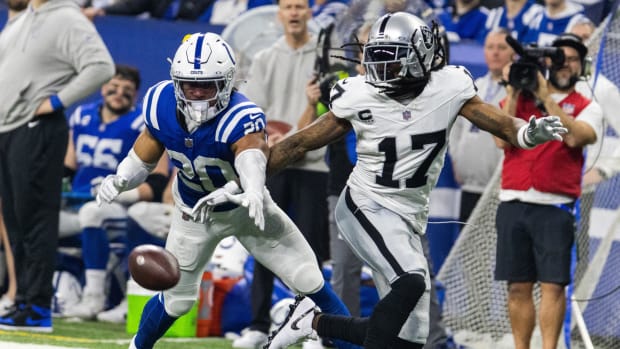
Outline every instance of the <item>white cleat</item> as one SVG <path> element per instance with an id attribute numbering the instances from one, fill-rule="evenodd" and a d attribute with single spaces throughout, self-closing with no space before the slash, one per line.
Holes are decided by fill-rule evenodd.
<path id="1" fill-rule="evenodd" d="M 11 312 L 13 309 L 14 302 L 5 293 L 0 299 L 0 317 L 3 317 Z"/>
<path id="2" fill-rule="evenodd" d="M 272 333 L 263 349 L 282 349 L 302 342 L 309 339 L 317 340 L 318 336 L 316 332 L 312 327 L 312 323 L 315 313 L 319 311 L 315 303 L 309 297 L 297 296 L 294 304 L 290 306 L 290 312 L 280 328 Z"/>
<path id="3" fill-rule="evenodd" d="M 126 321 L 128 306 L 127 299 L 125 298 L 115 307 L 106 311 L 97 314 L 95 318 L 99 321 L 113 323 L 124 324 Z"/>
<path id="4" fill-rule="evenodd" d="M 134 336 L 131 340 L 130 344 L 128 349 L 137 349 L 136 345 L 135 344 L 135 340 L 136 336 Z"/>
<path id="5" fill-rule="evenodd" d="M 316 338 L 318 339 L 311 339 L 307 340 L 302 343 L 302 349 L 322 349 L 326 348 L 322 345 L 321 338 Z"/>
<path id="6" fill-rule="evenodd" d="M 259 349 L 263 347 L 267 343 L 268 337 L 265 333 L 255 330 L 244 330 L 241 336 L 233 341 L 232 346 L 234 348 L 255 349 Z"/>
<path id="7" fill-rule="evenodd" d="M 68 318 L 77 318 L 91 320 L 89 319 L 94 319 L 97 314 L 103 311 L 105 303 L 106 296 L 103 294 L 87 293 L 83 295 L 83 296 L 81 301 L 70 309 L 66 309 L 62 316 Z"/>

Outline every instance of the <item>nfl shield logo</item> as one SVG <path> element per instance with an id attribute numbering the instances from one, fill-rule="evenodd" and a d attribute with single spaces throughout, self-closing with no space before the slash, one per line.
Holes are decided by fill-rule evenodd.
<path id="1" fill-rule="evenodd" d="M 573 115 L 575 110 L 575 105 L 573 104 L 567 103 L 563 103 L 562 106 L 563 111 L 570 115 Z"/>
<path id="2" fill-rule="evenodd" d="M 411 112 L 407 110 L 405 111 L 403 111 L 403 120 L 407 121 L 411 119 Z"/>
<path id="3" fill-rule="evenodd" d="M 185 138 L 184 141 L 185 146 L 188 148 L 192 148 L 193 146 L 193 139 L 189 138 Z"/>

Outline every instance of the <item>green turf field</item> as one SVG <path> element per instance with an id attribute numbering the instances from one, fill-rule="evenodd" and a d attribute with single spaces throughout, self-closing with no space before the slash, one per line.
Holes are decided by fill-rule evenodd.
<path id="1" fill-rule="evenodd" d="M 13 342 L 37 344 L 42 344 L 54 346 L 96 349 L 126 349 L 132 336 L 126 333 L 124 325 L 112 324 L 97 322 L 70 322 L 60 319 L 54 319 L 54 332 L 49 334 L 6 331 L 0 330 L 0 342 Z M 208 338 L 163 338 L 155 345 L 156 349 L 224 349 L 232 348 L 231 341 L 223 338 L 212 337 Z"/>

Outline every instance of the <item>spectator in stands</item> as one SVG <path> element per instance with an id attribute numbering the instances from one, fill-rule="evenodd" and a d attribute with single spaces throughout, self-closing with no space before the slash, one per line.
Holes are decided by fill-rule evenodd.
<path id="1" fill-rule="evenodd" d="M 315 0 L 313 5 L 311 9 L 312 11 L 312 16 L 315 22 L 318 23 L 321 28 L 325 28 L 331 24 L 344 12 L 348 9 L 349 0 Z"/>
<path id="2" fill-rule="evenodd" d="M 485 25 L 487 32 L 497 28 L 507 28 L 512 36 L 518 41 L 522 41 L 532 22 L 545 8 L 539 4 L 534 0 L 506 0 L 503 6 L 495 8 L 489 10 L 488 16 Z"/>
<path id="3" fill-rule="evenodd" d="M 70 119 L 69 141 L 65 158 L 65 173 L 71 180 L 72 193 L 85 194 L 96 193 L 99 184 L 105 176 L 115 173 L 117 166 L 127 155 L 144 126 L 142 108 L 135 106 L 140 82 L 139 70 L 131 66 L 117 65 L 114 77 L 101 88 L 102 101 L 78 107 Z M 62 210 L 60 218 L 60 237 L 81 234 L 82 256 L 85 269 L 85 284 L 81 301 L 77 305 L 66 310 L 63 316 L 92 319 L 106 307 L 106 271 L 110 252 L 109 241 L 124 237 L 128 206 L 140 200 L 161 201 L 161 196 L 168 180 L 168 158 L 163 156 L 161 161 L 145 182 L 138 187 L 119 196 L 114 203 L 100 207 L 94 200 L 88 201 L 76 209 L 70 207 Z"/>
<path id="4" fill-rule="evenodd" d="M 430 25 L 433 20 L 439 22 L 435 12 L 432 8 L 440 9 L 444 7 L 442 4 L 444 0 L 384 0 L 380 1 L 366 0 L 352 0 L 350 4 L 351 8 L 358 7 L 365 7 L 365 12 L 363 16 L 364 23 L 371 25 L 380 17 L 387 13 L 406 12 L 416 15 Z"/>
<path id="5" fill-rule="evenodd" d="M 532 295 L 534 283 L 539 281 L 542 295 L 539 316 L 539 321 L 544 349 L 556 348 L 566 308 L 565 287 L 570 281 L 571 249 L 574 241 L 575 227 L 574 205 L 581 192 L 582 167 L 584 162 L 583 147 L 594 142 L 601 137 L 602 115 L 599 105 L 575 91 L 575 84 L 582 73 L 587 50 L 579 38 L 571 34 L 564 34 L 557 37 L 551 44 L 564 50 L 565 62 L 561 68 L 551 68 L 549 82 L 538 72 L 538 86 L 535 91 L 520 91 L 510 85 L 506 87 L 507 96 L 502 106 L 508 113 L 524 120 L 532 119 L 548 114 L 558 115 L 562 123 L 568 130 L 562 141 L 549 142 L 526 152 L 498 141 L 503 147 L 505 156 L 503 166 L 501 189 L 499 197 L 501 201 L 497 213 L 497 240 L 495 279 L 508 281 L 508 308 L 516 349 L 529 348 L 532 333 L 536 324 L 536 311 Z"/>
<path id="6" fill-rule="evenodd" d="M 259 6 L 274 3 L 270 0 L 243 0 L 239 1 L 233 0 L 122 0 L 100 7 L 88 7 L 83 10 L 84 14 L 92 20 L 95 16 L 114 15 L 138 15 L 146 13 L 150 17 L 172 20 L 196 20 L 206 22 L 215 25 L 223 25 L 227 24 L 243 12 L 249 9 Z"/>
<path id="7" fill-rule="evenodd" d="M 6 272 L 8 283 L 5 293 L 0 298 L 0 317 L 6 315 L 12 308 L 16 294 L 17 284 L 15 270 L 14 259 L 4 221 L 1 209 L 1 200 L 0 202 L 0 244 L 4 250 L 4 269 Z M 8 12 L 8 21 L 7 26 L 16 19 L 14 18 L 27 8 L 29 0 L 7 0 Z M 3 264 L 0 260 L 0 268 L 2 268 Z M 1 278 L 0 282 L 4 281 L 4 277 Z M 0 273 L 3 276 L 4 274 Z"/>
<path id="8" fill-rule="evenodd" d="M 524 43 L 536 43 L 540 46 L 548 46 L 560 33 L 570 32 L 575 24 L 585 21 L 589 21 L 583 13 L 584 9 L 583 6 L 567 0 L 544 0 L 544 10 L 541 12 L 531 21 L 527 33 L 520 39 Z"/>
<path id="9" fill-rule="evenodd" d="M 3 214 L 14 253 L 18 283 L 15 310 L 0 319 L 0 328 L 9 330 L 52 331 L 52 324 L 50 304 L 53 295 L 52 280 L 55 263 L 64 157 L 67 145 L 68 129 L 63 108 L 87 96 L 112 77 L 114 68 L 111 56 L 92 24 L 82 15 L 78 6 L 73 0 L 33 0 L 23 14 L 10 23 L 0 35 L 0 137 L 0 196 L 3 200 Z"/>
<path id="10" fill-rule="evenodd" d="M 466 222 L 494 173 L 501 158 L 501 152 L 496 146 L 492 135 L 482 131 L 465 118 L 457 118 L 450 135 L 450 145 L 449 150 L 452 161 L 455 178 L 461 187 L 461 196 L 459 221 Z M 489 71 L 485 76 L 476 79 L 475 83 L 478 88 L 477 94 L 486 102 L 499 107 L 499 103 L 506 95 L 505 90 L 502 85 L 502 69 L 512 61 L 514 52 L 505 39 L 509 33 L 507 29 L 499 28 L 493 30 L 487 34 L 484 46 L 484 57 Z"/>
<path id="11" fill-rule="evenodd" d="M 601 106 L 604 118 L 607 124 L 607 129 L 604 136 L 593 145 L 589 146 L 587 152 L 586 171 L 583 182 L 584 187 L 597 183 L 610 178 L 620 171 L 620 151 L 618 134 L 620 134 L 620 117 L 616 116 L 620 108 L 620 92 L 617 86 L 602 74 L 594 71 L 593 66 L 589 70 L 586 70 L 586 76 L 577 83 L 575 87 L 578 92 L 588 98 L 592 98 Z M 587 44 L 595 29 L 593 23 L 589 21 L 585 21 L 577 24 L 572 28 L 571 32 L 581 38 Z"/>
<path id="12" fill-rule="evenodd" d="M 270 120 L 284 121 L 292 126 L 290 133 L 301 128 L 314 120 L 301 117 L 308 103 L 305 94 L 306 84 L 312 75 L 316 57 L 317 38 L 308 31 L 307 23 L 311 16 L 308 0 L 280 0 L 279 5 L 278 17 L 284 28 L 284 35 L 269 48 L 257 53 L 253 60 L 248 73 L 247 84 L 240 86 L 241 92 L 263 109 Z M 308 154 L 304 159 L 291 168 L 268 180 L 267 186 L 275 202 L 287 212 L 304 235 L 320 261 L 326 260 L 328 256 L 327 191 L 327 166 L 324 161 L 325 147 Z M 269 315 L 273 285 L 273 273 L 260 264 L 255 263 L 252 285 L 252 320 L 249 331 L 244 332 L 243 336 L 233 342 L 234 348 L 253 348 L 265 343 L 271 322 Z M 272 143 L 282 139 L 287 134 L 271 134 L 269 139 Z"/>
<path id="13" fill-rule="evenodd" d="M 593 34 L 596 28 L 593 22 L 588 19 L 586 19 L 579 22 L 572 26 L 570 32 L 580 37 L 584 44 L 588 45 L 589 41 Z"/>
<path id="14" fill-rule="evenodd" d="M 450 42 L 458 42 L 462 40 L 474 40 L 482 44 L 484 41 L 486 32 L 485 25 L 488 13 L 488 9 L 480 6 L 480 0 L 455 0 L 454 5 L 446 9 L 440 10 L 438 14 L 439 19 L 445 28 Z"/>

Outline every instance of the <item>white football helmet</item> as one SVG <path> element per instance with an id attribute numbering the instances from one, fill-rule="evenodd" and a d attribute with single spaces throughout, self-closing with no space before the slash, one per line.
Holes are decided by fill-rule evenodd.
<path id="1" fill-rule="evenodd" d="M 366 70 L 366 80 L 375 85 L 386 85 L 404 78 L 425 79 L 431 71 L 438 43 L 437 37 L 424 21 L 412 14 L 404 12 L 397 12 L 392 14 L 387 14 L 378 19 L 371 27 L 367 43 L 364 47 L 363 64 Z"/>
<path id="2" fill-rule="evenodd" d="M 202 123 L 214 117 L 228 106 L 234 82 L 236 67 L 236 62 L 233 50 L 219 35 L 212 33 L 194 33 L 185 38 L 183 42 L 177 50 L 171 65 L 170 75 L 173 80 L 178 109 L 187 117 L 198 123 Z M 213 97 L 202 100 L 190 100 L 184 95 L 182 87 L 183 82 L 207 84 L 211 83 L 215 85 L 217 91 Z"/>

